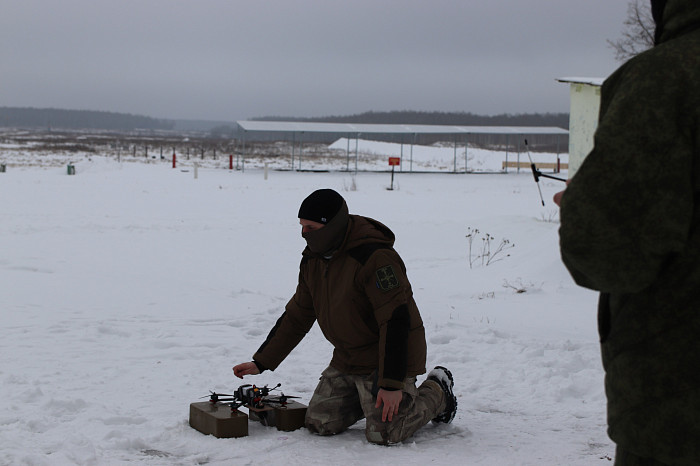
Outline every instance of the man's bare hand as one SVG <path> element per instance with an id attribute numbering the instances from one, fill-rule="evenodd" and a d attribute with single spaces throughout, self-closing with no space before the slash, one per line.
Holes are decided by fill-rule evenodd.
<path id="1" fill-rule="evenodd" d="M 377 400 L 375 408 L 381 408 L 383 403 L 382 418 L 382 423 L 387 421 L 391 422 L 394 414 L 398 414 L 400 403 L 402 399 L 402 390 L 397 390 L 393 391 L 380 389 L 377 395 Z"/>
<path id="2" fill-rule="evenodd" d="M 561 190 L 563 191 L 558 192 L 553 196 L 553 200 L 556 205 L 560 207 L 561 207 L 561 200 L 565 192 L 565 190 Z M 567 187 L 569 185 L 570 181 L 571 180 L 567 180 L 566 183 Z"/>
<path id="3" fill-rule="evenodd" d="M 239 378 L 243 378 L 243 376 L 248 375 L 255 375 L 260 373 L 259 369 L 255 363 L 251 361 L 251 362 L 242 363 L 235 366 L 233 368 L 234 375 Z"/>

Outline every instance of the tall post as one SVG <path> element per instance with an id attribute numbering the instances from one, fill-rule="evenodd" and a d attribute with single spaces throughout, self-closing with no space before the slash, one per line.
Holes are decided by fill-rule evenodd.
<path id="1" fill-rule="evenodd" d="M 468 173 L 468 135 L 469 134 L 465 135 L 465 173 Z"/>
<path id="2" fill-rule="evenodd" d="M 457 171 L 457 165 L 456 167 L 457 159 L 457 137 L 455 134 L 454 143 L 454 163 L 453 172 L 456 173 Z"/>
<path id="3" fill-rule="evenodd" d="M 507 174 L 508 168 L 508 161 L 510 142 L 510 135 L 507 135 L 506 144 L 506 148 L 505 171 Z"/>
<path id="4" fill-rule="evenodd" d="M 244 166 L 247 148 L 246 139 L 247 131 L 244 131 L 244 135 L 242 145 L 243 143 L 243 149 L 241 155 L 242 160 L 241 167 L 241 171 L 244 172 Z"/>
<path id="5" fill-rule="evenodd" d="M 300 138 L 299 157 L 299 162 L 298 164 L 299 168 L 297 169 L 301 170 L 302 157 L 303 153 L 303 139 L 304 131 L 300 132 Z"/>
<path id="6" fill-rule="evenodd" d="M 413 148 L 415 144 L 416 140 L 416 133 L 413 133 L 413 139 L 410 150 L 410 157 L 409 172 L 413 173 L 412 172 L 413 158 Z"/>
<path id="7" fill-rule="evenodd" d="M 358 169 L 358 159 L 359 137 L 360 133 L 356 133 L 356 138 L 355 157 L 355 173 L 357 173 Z"/>

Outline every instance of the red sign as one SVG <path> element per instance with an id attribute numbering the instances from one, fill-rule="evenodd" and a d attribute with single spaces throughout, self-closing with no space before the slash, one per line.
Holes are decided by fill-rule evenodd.
<path id="1" fill-rule="evenodd" d="M 389 166 L 396 166 L 400 165 L 400 157 L 389 157 Z"/>

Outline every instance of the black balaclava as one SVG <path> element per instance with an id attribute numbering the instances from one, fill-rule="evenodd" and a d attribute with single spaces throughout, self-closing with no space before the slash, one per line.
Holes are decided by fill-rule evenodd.
<path id="1" fill-rule="evenodd" d="M 661 37 L 663 33 L 663 12 L 666 6 L 667 0 L 651 0 L 651 12 L 656 26 L 655 30 L 654 41 L 654 45 L 658 45 Z"/>
<path id="2" fill-rule="evenodd" d="M 332 189 L 320 189 L 309 195 L 302 203 L 299 210 L 298 218 L 320 223 L 325 226 L 317 230 L 302 233 L 302 237 L 306 240 L 308 247 L 312 252 L 326 256 L 330 255 L 341 246 L 345 236 L 349 219 L 348 207 L 342 196 Z"/>

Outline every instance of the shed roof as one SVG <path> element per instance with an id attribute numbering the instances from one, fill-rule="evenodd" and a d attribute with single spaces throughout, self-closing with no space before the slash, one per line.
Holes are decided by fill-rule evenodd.
<path id="1" fill-rule="evenodd" d="M 557 81 L 565 83 L 583 84 L 587 84 L 595 86 L 602 86 L 603 82 L 604 82 L 605 78 L 590 77 L 565 77 L 561 78 L 557 78 Z"/>
<path id="2" fill-rule="evenodd" d="M 336 123 L 304 122 L 274 121 L 251 121 L 245 120 L 236 122 L 244 131 L 271 132 L 345 133 L 356 134 L 518 134 L 523 135 L 546 134 L 568 134 L 567 130 L 557 127 L 532 127 L 510 126 L 465 126 L 374 124 Z"/>

